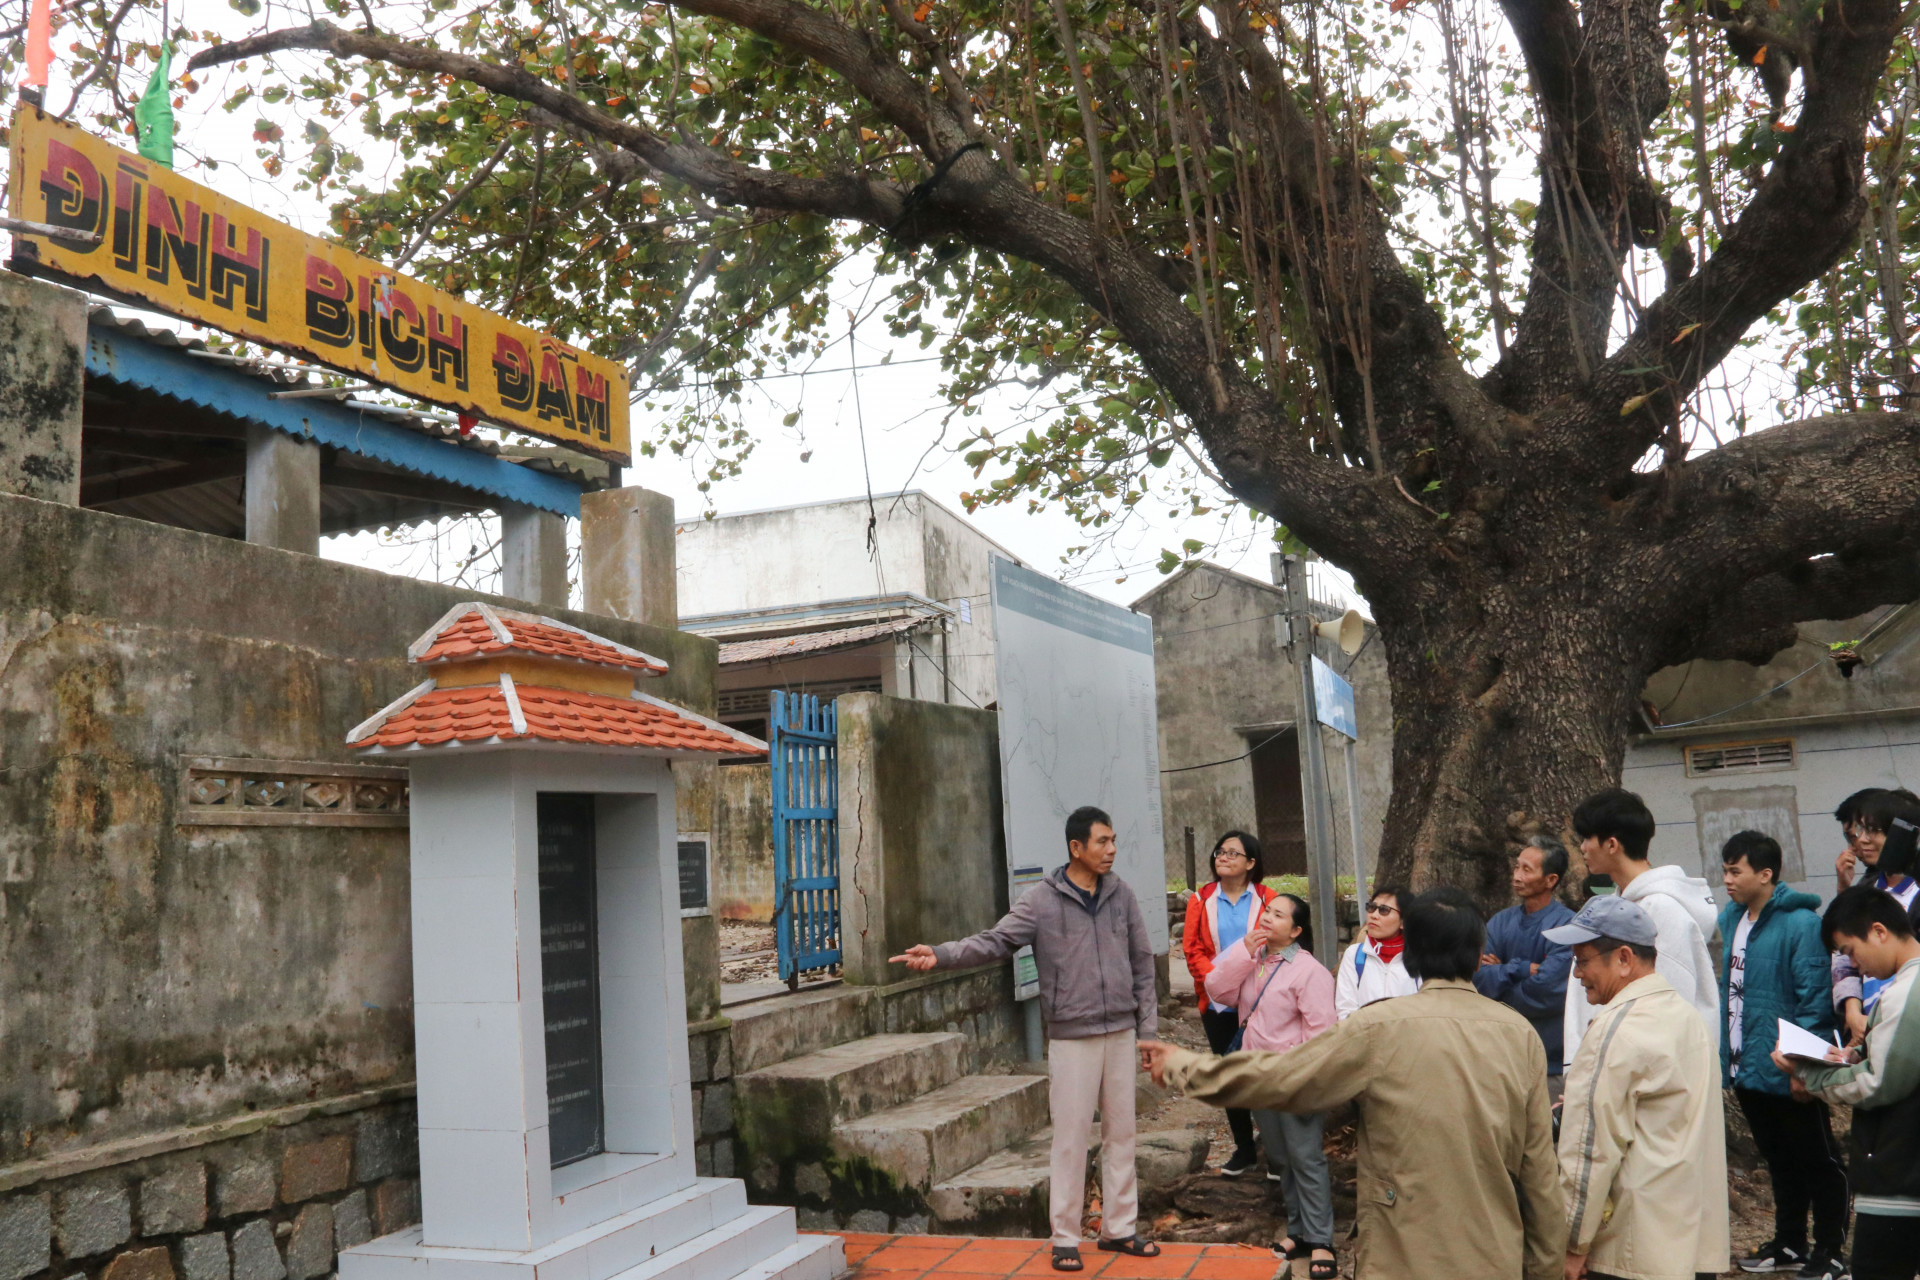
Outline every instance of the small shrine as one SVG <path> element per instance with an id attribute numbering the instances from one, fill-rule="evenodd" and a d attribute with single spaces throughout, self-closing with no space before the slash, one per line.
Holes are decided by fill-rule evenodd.
<path id="1" fill-rule="evenodd" d="M 347 742 L 370 755 L 404 757 L 411 779 L 411 884 L 422 1223 L 339 1254 L 341 1280 L 470 1280 L 478 1264 L 503 1280 L 663 1280 L 830 1279 L 845 1269 L 839 1237 L 797 1235 L 792 1208 L 747 1205 L 743 1182 L 696 1176 L 678 904 L 673 758 L 765 753 L 765 743 L 642 692 L 638 684 L 668 671 L 660 659 L 560 621 L 474 602 L 455 606 L 407 650 L 426 679 L 351 731 Z"/>

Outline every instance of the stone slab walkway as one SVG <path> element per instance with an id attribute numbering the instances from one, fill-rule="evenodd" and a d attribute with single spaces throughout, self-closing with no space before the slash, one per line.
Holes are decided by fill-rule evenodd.
<path id="1" fill-rule="evenodd" d="M 1044 1240 L 913 1235 L 900 1236 L 841 1233 L 845 1242 L 849 1280 L 996 1280 L 1061 1275 L 1051 1269 L 1049 1243 Z M 1097 1250 L 1092 1240 L 1083 1245 L 1084 1270 L 1076 1274 L 1088 1280 L 1275 1280 L 1287 1267 L 1265 1248 L 1239 1244 L 1215 1245 L 1161 1243 L 1162 1255 L 1142 1260 Z"/>

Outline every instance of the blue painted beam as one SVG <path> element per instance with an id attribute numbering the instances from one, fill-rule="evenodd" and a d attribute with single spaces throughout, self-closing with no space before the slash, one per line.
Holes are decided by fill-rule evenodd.
<path id="1" fill-rule="evenodd" d="M 144 390 L 183 403 L 189 403 L 243 422 L 249 421 L 510 502 L 578 518 L 581 490 L 564 478 L 426 436 L 333 401 L 309 398 L 277 400 L 267 398 L 272 386 L 263 379 L 100 325 L 90 325 L 86 376 Z"/>

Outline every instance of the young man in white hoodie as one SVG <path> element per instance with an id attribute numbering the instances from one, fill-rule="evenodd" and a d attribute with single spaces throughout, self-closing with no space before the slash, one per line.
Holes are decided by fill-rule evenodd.
<path id="1" fill-rule="evenodd" d="M 1657 824 L 1639 796 L 1616 787 L 1590 796 L 1575 809 L 1571 822 L 1590 874 L 1610 876 L 1622 898 L 1637 903 L 1654 921 L 1657 931 L 1657 973 L 1696 1009 L 1716 1043 L 1719 1033 L 1718 983 L 1709 952 L 1709 941 L 1716 929 L 1717 906 L 1704 879 L 1686 875 L 1677 865 L 1650 866 L 1648 849 Z M 1568 984 L 1564 1041 L 1565 1060 L 1571 1062 L 1594 1012 L 1580 983 Z"/>

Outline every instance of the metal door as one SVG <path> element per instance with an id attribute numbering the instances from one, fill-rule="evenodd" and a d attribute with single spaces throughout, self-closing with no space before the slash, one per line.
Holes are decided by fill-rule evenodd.
<path id="1" fill-rule="evenodd" d="M 795 989 L 802 973 L 826 969 L 841 964 L 839 854 L 837 815 L 837 745 L 835 704 L 817 697 L 777 691 L 772 692 L 771 778 L 776 912 L 774 920 L 780 977 Z"/>

